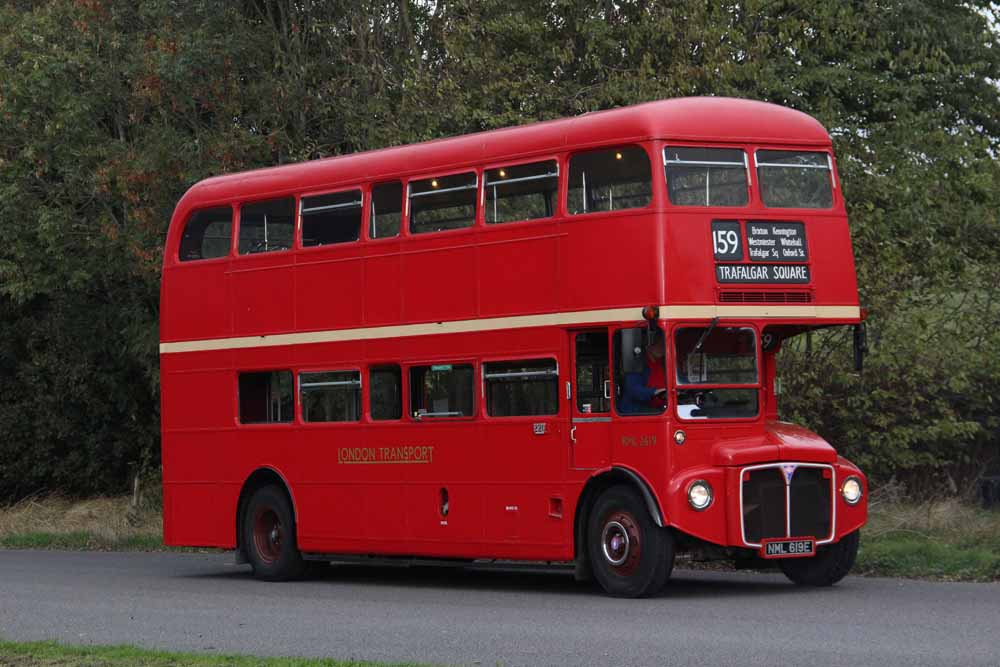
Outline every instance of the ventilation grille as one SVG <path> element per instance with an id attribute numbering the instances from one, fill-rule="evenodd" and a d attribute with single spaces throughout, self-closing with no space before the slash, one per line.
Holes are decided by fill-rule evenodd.
<path id="1" fill-rule="evenodd" d="M 721 291 L 719 295 L 719 301 L 723 303 L 812 303 L 812 293 L 808 291 L 781 292 L 777 291 Z"/>

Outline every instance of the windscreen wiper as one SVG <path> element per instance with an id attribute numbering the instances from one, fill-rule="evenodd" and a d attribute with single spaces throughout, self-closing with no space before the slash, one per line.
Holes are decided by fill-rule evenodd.
<path id="1" fill-rule="evenodd" d="M 710 326 L 706 330 L 701 336 L 692 350 L 692 353 L 700 351 L 704 342 L 707 338 L 712 332 L 715 328 L 718 322 L 719 317 L 717 316 L 711 320 Z"/>

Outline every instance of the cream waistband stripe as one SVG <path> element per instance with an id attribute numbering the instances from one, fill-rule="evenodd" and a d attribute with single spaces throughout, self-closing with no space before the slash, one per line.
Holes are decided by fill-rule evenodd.
<path id="1" fill-rule="evenodd" d="M 620 308 L 615 309 L 568 312 L 403 325 L 395 325 L 270 335 L 224 338 L 160 343 L 160 354 L 296 345 L 460 333 L 552 326 L 583 325 L 601 322 L 641 320 L 641 308 Z M 760 318 L 858 319 L 861 311 L 857 306 L 775 305 L 728 305 L 660 306 L 660 317 L 667 320 L 710 319 L 715 317 Z"/>

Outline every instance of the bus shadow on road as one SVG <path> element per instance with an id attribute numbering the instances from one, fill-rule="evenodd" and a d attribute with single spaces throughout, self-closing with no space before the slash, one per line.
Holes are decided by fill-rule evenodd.
<path id="1" fill-rule="evenodd" d="M 312 567 L 301 585 L 322 587 L 325 583 L 332 586 L 359 586 L 492 592 L 544 593 L 577 596 L 603 596 L 603 592 L 595 582 L 576 582 L 568 567 L 513 567 L 496 565 L 453 566 L 340 564 Z M 729 597 L 802 594 L 811 589 L 795 586 L 776 575 L 677 569 L 664 589 L 653 599 Z M 249 569 L 239 568 L 229 572 L 215 574 L 217 578 L 236 579 L 252 579 Z"/>

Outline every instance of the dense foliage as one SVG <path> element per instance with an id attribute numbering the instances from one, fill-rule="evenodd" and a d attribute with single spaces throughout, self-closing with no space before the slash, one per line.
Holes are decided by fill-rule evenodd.
<path id="1" fill-rule="evenodd" d="M 158 460 L 157 321 L 159 255 L 172 206 L 187 186 L 207 175 L 450 135 L 661 98 L 689 95 L 729 95 L 772 101 L 814 114 L 833 134 L 850 211 L 863 301 L 870 309 L 872 354 L 863 377 L 851 372 L 849 341 L 843 331 L 801 337 L 783 350 L 783 414 L 815 428 L 881 480 L 897 475 L 917 485 L 936 477 L 964 484 L 997 458 L 1000 440 L 994 395 L 1000 393 L 1000 309 L 996 302 L 1000 265 L 1000 121 L 998 12 L 989 1 L 897 0 L 846 3 L 746 0 L 740 2 L 517 0 L 382 1 L 258 0 L 9 0 L 0 10 L 0 418 L 0 499 L 51 489 L 77 495 L 122 490 L 132 468 L 154 470 Z"/>

